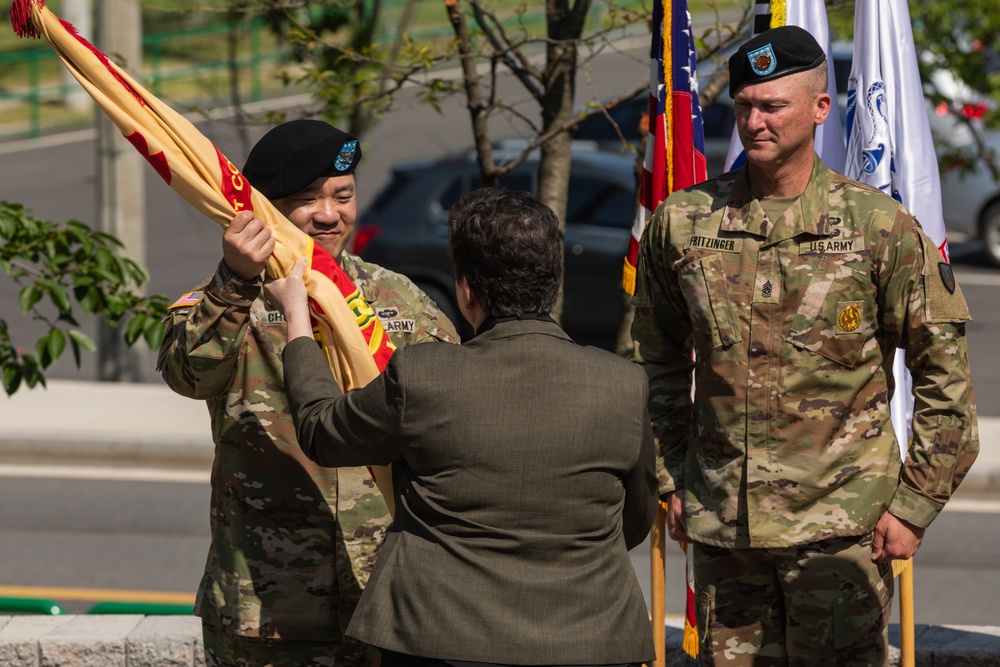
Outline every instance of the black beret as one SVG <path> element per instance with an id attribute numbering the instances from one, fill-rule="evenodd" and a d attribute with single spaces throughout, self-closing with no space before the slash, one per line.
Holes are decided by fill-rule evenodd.
<path id="1" fill-rule="evenodd" d="M 730 81 L 729 86 L 730 97 L 735 97 L 736 90 L 743 84 L 764 82 L 818 67 L 826 58 L 824 51 L 809 32 L 799 26 L 782 26 L 767 30 L 755 36 L 744 44 L 740 48 L 729 60 Z"/>
<path id="2" fill-rule="evenodd" d="M 294 194 L 302 190 L 319 177 L 353 174 L 362 154 L 359 141 L 354 135 L 342 131 L 323 121 L 310 119 L 300 119 L 284 123 L 269 130 L 253 147 L 242 170 L 243 174 L 254 188 L 270 200 L 280 199 Z"/>

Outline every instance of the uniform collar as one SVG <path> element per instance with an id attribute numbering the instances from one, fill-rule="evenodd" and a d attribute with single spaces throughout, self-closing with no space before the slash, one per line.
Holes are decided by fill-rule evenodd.
<path id="1" fill-rule="evenodd" d="M 828 220 L 827 208 L 830 183 L 830 171 L 816 155 L 809 182 L 800 200 L 802 216 L 788 216 L 774 222 L 774 228 L 767 238 L 767 244 L 775 243 L 805 233 L 817 236 L 828 236 L 833 232 Z M 727 212 L 720 227 L 722 231 L 751 233 L 763 238 L 765 214 L 759 203 L 750 191 L 748 166 L 744 165 L 737 173 L 727 203 Z"/>

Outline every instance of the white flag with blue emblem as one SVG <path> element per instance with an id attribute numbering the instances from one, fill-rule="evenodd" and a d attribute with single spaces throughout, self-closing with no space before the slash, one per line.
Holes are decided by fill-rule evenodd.
<path id="1" fill-rule="evenodd" d="M 942 211 L 939 175 L 917 63 L 908 9 L 905 0 L 858 0 L 855 11 L 853 64 L 849 82 L 847 118 L 848 142 L 845 175 L 878 188 L 898 200 L 919 220 L 924 231 L 935 243 L 947 262 L 948 254 Z M 893 425 L 903 453 L 910 436 L 913 404 L 909 371 L 905 368 L 902 350 L 897 350 L 894 367 L 896 390 L 890 406 Z"/>
<path id="2" fill-rule="evenodd" d="M 808 31 L 825 50 L 829 67 L 828 80 L 828 91 L 832 100 L 830 111 L 825 122 L 816 129 L 815 150 L 826 165 L 835 171 L 843 172 L 845 163 L 844 131 L 839 108 L 835 80 L 826 10 L 824 0 L 802 0 L 798 2 L 790 2 L 785 5 L 785 23 L 776 22 L 774 18 L 764 19 L 770 13 L 770 3 L 758 1 L 755 5 L 755 12 L 758 20 L 755 24 L 755 32 L 763 32 L 756 27 L 778 27 L 782 25 L 795 25 Z M 745 161 L 745 155 L 735 126 L 725 164 L 725 172 L 740 167 Z"/>

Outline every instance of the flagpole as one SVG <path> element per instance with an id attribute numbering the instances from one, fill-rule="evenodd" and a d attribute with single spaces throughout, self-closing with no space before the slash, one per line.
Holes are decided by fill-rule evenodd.
<path id="1" fill-rule="evenodd" d="M 666 663 L 665 650 L 665 559 L 666 507 L 664 503 L 659 502 L 657 514 L 650 533 L 651 543 L 651 583 L 652 633 L 656 654 L 652 667 L 665 667 Z"/>
<path id="2" fill-rule="evenodd" d="M 915 667 L 915 637 L 914 614 L 914 595 L 913 563 L 911 559 L 899 576 L 900 634 L 900 648 L 901 652 L 900 667 Z"/>

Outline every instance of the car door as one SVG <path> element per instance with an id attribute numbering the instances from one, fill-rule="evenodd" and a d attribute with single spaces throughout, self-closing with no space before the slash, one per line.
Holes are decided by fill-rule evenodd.
<path id="1" fill-rule="evenodd" d="M 619 327 L 623 306 L 622 269 L 630 235 L 634 196 L 632 189 L 605 177 L 575 174 L 571 177 L 567 207 L 567 221 L 565 235 L 565 271 L 563 324 L 568 333 L 581 343 L 612 347 Z"/>

